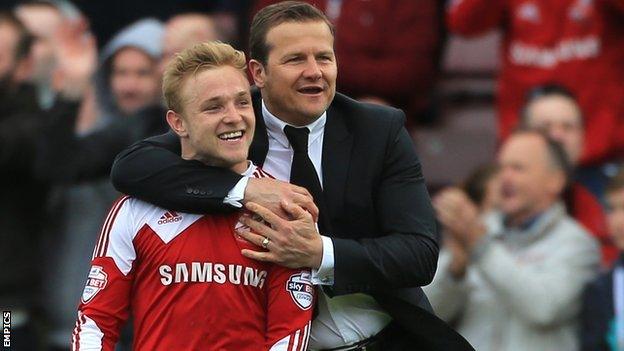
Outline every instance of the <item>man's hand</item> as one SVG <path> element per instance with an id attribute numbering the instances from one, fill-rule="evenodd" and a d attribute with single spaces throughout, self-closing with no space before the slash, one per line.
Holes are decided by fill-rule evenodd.
<path id="1" fill-rule="evenodd" d="M 464 277 L 468 266 L 469 256 L 466 250 L 454 237 L 449 234 L 444 239 L 444 245 L 450 252 L 452 257 L 451 262 L 448 269 L 451 274 L 455 279 L 460 280 Z"/>
<path id="2" fill-rule="evenodd" d="M 54 49 L 56 57 L 57 66 L 53 74 L 53 87 L 64 97 L 71 100 L 80 100 L 88 89 L 91 83 L 91 80 L 97 66 L 97 48 L 94 36 L 88 30 L 88 22 L 83 18 L 71 21 L 66 21 L 58 31 L 53 36 Z"/>
<path id="3" fill-rule="evenodd" d="M 323 244 L 311 214 L 298 205 L 282 201 L 280 204 L 283 210 L 292 219 L 288 220 L 283 219 L 265 207 L 253 202 L 248 202 L 245 207 L 262 218 L 257 220 L 249 216 L 243 216 L 240 221 L 252 230 L 239 231 L 238 234 L 250 242 L 260 247 L 265 238 L 269 238 L 269 244 L 265 247 L 267 251 L 241 250 L 244 256 L 255 260 L 271 262 L 290 268 L 298 268 L 305 267 L 319 269 L 322 260 Z"/>
<path id="4" fill-rule="evenodd" d="M 486 230 L 483 224 L 480 220 L 478 210 L 463 191 L 457 188 L 450 188 L 444 190 L 434 198 L 433 204 L 437 214 L 438 219 L 458 242 L 468 250 L 471 250 L 476 243 L 486 234 Z"/>
<path id="5" fill-rule="evenodd" d="M 319 211 L 313 200 L 312 195 L 305 188 L 281 181 L 269 178 L 250 178 L 246 187 L 243 202 L 244 204 L 255 203 L 260 205 L 284 219 L 292 219 L 280 203 L 283 201 L 290 204 L 294 204 L 298 205 L 311 214 L 314 222 L 318 220 Z"/>

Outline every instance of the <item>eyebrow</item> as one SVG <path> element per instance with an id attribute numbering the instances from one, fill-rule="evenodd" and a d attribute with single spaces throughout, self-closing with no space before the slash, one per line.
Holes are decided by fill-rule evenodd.
<path id="1" fill-rule="evenodd" d="M 219 102 L 225 99 L 224 95 L 220 95 L 208 99 L 203 101 L 202 102 L 199 107 L 200 107 L 200 110 L 205 108 L 210 104 L 215 102 Z M 235 94 L 234 93 L 234 98 L 244 97 L 249 96 L 250 98 L 250 94 L 249 91 L 243 90 Z"/>

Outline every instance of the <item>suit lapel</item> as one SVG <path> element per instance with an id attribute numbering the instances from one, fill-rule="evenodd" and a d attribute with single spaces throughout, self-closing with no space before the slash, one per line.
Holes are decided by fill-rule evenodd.
<path id="1" fill-rule="evenodd" d="M 342 208 L 344 205 L 344 197 L 348 172 L 353 139 L 352 135 L 349 131 L 342 113 L 332 105 L 328 110 L 324 134 L 322 158 L 323 182 L 323 192 L 330 214 L 342 213 Z"/>
<path id="2" fill-rule="evenodd" d="M 268 152 L 268 136 L 262 113 L 261 100 L 261 95 L 259 89 L 252 87 L 251 92 L 256 124 L 255 127 L 255 132 L 249 152 L 249 159 L 257 165 L 261 167 L 264 162 Z"/>

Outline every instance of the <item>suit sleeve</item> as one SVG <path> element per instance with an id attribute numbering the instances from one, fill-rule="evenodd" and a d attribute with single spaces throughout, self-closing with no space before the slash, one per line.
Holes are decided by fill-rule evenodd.
<path id="1" fill-rule="evenodd" d="M 121 328 L 128 318 L 130 313 L 130 295 L 134 274 L 132 267 L 136 255 L 132 242 L 132 226 L 129 220 L 128 208 L 125 197 L 115 203 L 106 220 L 93 253 L 92 263 L 78 309 L 78 316 L 72 336 L 72 351 L 95 350 L 113 351 L 119 338 Z"/>
<path id="2" fill-rule="evenodd" d="M 116 155 L 133 142 L 137 140 L 141 129 L 141 117 L 134 117 L 114 121 L 104 128 L 83 136 L 77 136 L 74 131 L 74 124 L 68 126 L 64 123 L 56 123 L 46 130 L 46 133 L 39 138 L 37 145 L 38 149 L 35 168 L 38 178 L 58 183 L 72 183 L 107 176 L 110 172 L 112 163 Z"/>
<path id="3" fill-rule="evenodd" d="M 223 203 L 223 199 L 242 177 L 237 174 L 226 169 L 207 166 L 197 161 L 191 160 L 185 160 L 180 157 L 180 147 L 178 138 L 172 131 L 165 134 L 140 141 L 120 153 L 114 161 L 111 173 L 111 177 L 113 184 L 118 191 L 164 208 L 190 213 L 216 213 L 230 212 L 235 209 Z"/>
<path id="4" fill-rule="evenodd" d="M 457 34 L 467 36 L 472 36 L 482 34 L 503 24 L 505 15 L 506 0 L 449 0 L 447 10 L 447 25 L 450 31 Z"/>
<path id="5" fill-rule="evenodd" d="M 609 351 L 610 348 L 607 342 L 607 334 L 612 317 L 604 314 L 606 308 L 602 307 L 607 303 L 606 299 L 612 297 L 602 291 L 605 287 L 601 285 L 598 279 L 587 286 L 583 294 L 583 303 L 581 311 L 581 317 L 580 342 L 582 351 Z"/>
<path id="6" fill-rule="evenodd" d="M 375 213 L 382 232 L 378 237 L 357 240 L 333 238 L 335 262 L 334 271 L 334 293 L 339 294 L 420 286 L 430 284 L 436 271 L 439 248 L 435 238 L 436 229 L 435 218 L 418 159 L 411 138 L 403 126 L 404 114 L 397 110 L 402 118 L 394 118 L 394 125 L 389 133 L 381 179 L 377 188 L 374 192 Z"/>
<path id="7" fill-rule="evenodd" d="M 310 334 L 310 329 L 315 299 L 315 289 L 311 282 L 309 270 L 291 269 L 276 265 L 272 265 L 267 278 L 267 302 L 266 313 L 267 317 L 266 350 L 275 351 L 302 351 L 306 350 Z"/>

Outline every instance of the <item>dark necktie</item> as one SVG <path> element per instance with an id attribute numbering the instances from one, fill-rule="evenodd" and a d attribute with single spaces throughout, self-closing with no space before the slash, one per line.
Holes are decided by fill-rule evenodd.
<path id="1" fill-rule="evenodd" d="M 306 188 L 312 195 L 315 203 L 319 209 L 319 219 L 318 223 L 321 234 L 326 235 L 332 235 L 329 233 L 330 227 L 326 217 L 327 213 L 323 194 L 319 179 L 313 164 L 308 155 L 308 138 L 310 131 L 307 127 L 297 128 L 290 126 L 285 126 L 284 131 L 294 151 L 294 154 L 291 167 L 290 180 L 292 184 L 298 185 Z"/>
<path id="2" fill-rule="evenodd" d="M 310 192 L 313 197 L 315 203 L 319 209 L 319 217 L 318 224 L 319 230 L 322 235 L 331 235 L 331 227 L 327 217 L 328 213 L 319 179 L 313 164 L 308 155 L 308 138 L 310 131 L 307 127 L 297 128 L 288 125 L 284 127 L 284 131 L 294 151 L 291 168 L 290 183 L 304 187 Z M 329 297 L 333 296 L 330 286 L 322 285 L 322 288 Z M 317 304 L 314 305 L 313 318 L 316 318 L 318 314 Z"/>

